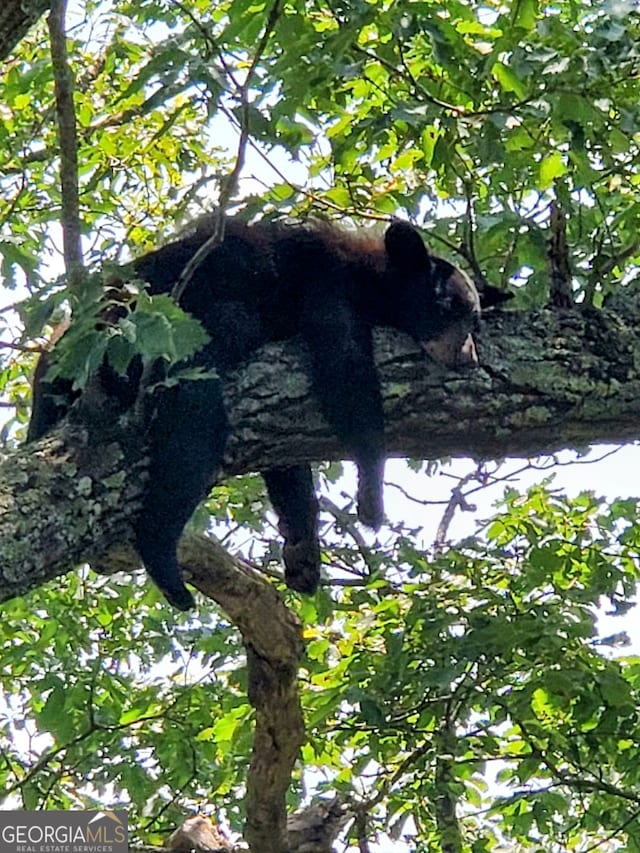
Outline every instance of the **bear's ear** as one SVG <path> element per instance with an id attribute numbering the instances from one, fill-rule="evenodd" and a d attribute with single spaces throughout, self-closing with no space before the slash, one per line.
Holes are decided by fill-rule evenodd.
<path id="1" fill-rule="evenodd" d="M 393 221 L 386 231 L 384 240 L 386 253 L 391 261 L 398 267 L 412 270 L 423 269 L 429 265 L 429 253 L 418 231 L 408 223 L 400 221 Z"/>
<path id="2" fill-rule="evenodd" d="M 501 304 L 512 299 L 515 295 L 508 291 L 503 290 L 491 285 L 485 283 L 479 293 L 481 309 L 484 310 Z"/>

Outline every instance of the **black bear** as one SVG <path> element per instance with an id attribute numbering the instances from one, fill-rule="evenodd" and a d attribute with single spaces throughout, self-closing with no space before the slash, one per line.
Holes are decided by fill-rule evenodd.
<path id="1" fill-rule="evenodd" d="M 472 333 L 480 316 L 481 302 L 474 284 L 460 269 L 429 253 L 416 229 L 405 223 L 393 221 L 382 238 L 361 237 L 324 224 L 258 223 L 250 225 L 231 218 L 226 223 L 224 236 L 197 267 L 181 299 L 181 307 L 202 322 L 211 339 L 194 359 L 196 365 L 215 368 L 219 377 L 178 383 L 155 392 L 151 398 L 149 478 L 137 527 L 136 544 L 147 571 L 171 603 L 184 611 L 194 605 L 193 597 L 182 582 L 175 548 L 185 524 L 210 488 L 221 465 L 228 432 L 220 379 L 264 343 L 298 337 L 306 344 L 312 390 L 332 430 L 358 465 L 358 517 L 368 526 L 378 528 L 383 519 L 382 484 L 384 461 L 383 413 L 381 392 L 372 352 L 372 326 L 390 326 L 410 334 L 431 356 L 452 366 L 477 362 Z M 320 564 L 317 530 L 318 507 L 309 465 L 295 465 L 262 471 L 284 540 L 285 579 L 290 588 L 312 593 L 318 585 Z M 215 219 L 209 216 L 180 238 L 135 260 L 132 266 L 151 294 L 170 293 L 184 268 L 213 233 Z M 28 440 L 38 438 L 65 414 L 60 391 L 68 395 L 68 380 L 45 381 L 46 356 L 38 370 Z M 497 304 L 506 296 L 490 287 L 483 295 L 483 305 Z"/>

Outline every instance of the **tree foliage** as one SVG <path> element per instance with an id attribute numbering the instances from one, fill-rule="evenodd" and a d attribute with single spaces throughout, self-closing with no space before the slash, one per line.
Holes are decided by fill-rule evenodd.
<path id="1" fill-rule="evenodd" d="M 554 208 L 563 211 L 573 299 L 597 308 L 615 295 L 635 290 L 640 259 L 640 16 L 633 3 L 455 2 L 192 0 L 90 1 L 67 11 L 67 47 L 73 76 L 84 259 L 90 270 L 125 261 L 216 202 L 253 214 L 320 215 L 362 225 L 400 213 L 423 226 L 433 247 L 492 283 L 511 286 L 521 311 L 552 299 L 549 242 Z M 455 488 L 434 547 L 427 545 L 422 518 L 393 521 L 376 541 L 359 530 L 336 464 L 318 469 L 324 500 L 322 534 L 328 582 L 311 601 L 287 594 L 308 641 L 299 679 L 307 733 L 288 801 L 292 811 L 314 793 L 339 793 L 349 808 L 348 842 L 359 847 L 433 852 L 640 850 L 640 669 L 637 657 L 624 653 L 624 633 L 600 638 L 594 611 L 602 604 L 624 614 L 634 594 L 638 571 L 637 500 L 604 499 L 589 491 L 569 499 L 545 481 L 521 493 L 509 489 L 490 520 L 477 520 L 460 543 L 447 541 L 450 518 L 475 493 L 498 479 L 500 470 L 484 464 Z M 241 638 L 223 613 L 205 602 L 192 620 L 170 611 L 147 584 L 82 571 L 2 606 L 0 785 L 5 807 L 56 808 L 127 803 L 136 839 L 159 844 L 187 812 L 207 803 L 234 832 L 242 832 L 253 718 Z M 62 197 L 53 68 L 44 24 L 22 41 L 2 69 L 0 116 L 0 269 L 10 309 L 1 313 L 0 383 L 9 417 L 2 436 L 7 453 L 22 438 L 29 403 L 28 371 L 44 332 L 66 304 L 89 318 L 103 279 L 64 280 L 60 249 Z M 107 349 L 120 366 L 136 352 L 180 360 L 199 333 L 171 303 L 140 301 L 133 315 L 99 335 L 89 319 L 70 340 L 65 370 L 82 386 Z M 279 551 L 260 481 L 242 476 L 219 486 L 196 519 L 202 529 L 211 521 L 230 546 L 272 573 Z M 432 489 L 424 467 L 419 492 Z"/>

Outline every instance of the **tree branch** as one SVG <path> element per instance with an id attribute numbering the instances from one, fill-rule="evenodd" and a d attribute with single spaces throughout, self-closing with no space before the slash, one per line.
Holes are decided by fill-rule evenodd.
<path id="1" fill-rule="evenodd" d="M 230 173 L 221 182 L 219 197 L 215 215 L 213 232 L 204 243 L 187 262 L 171 292 L 172 298 L 178 303 L 200 266 L 216 246 L 220 245 L 224 237 L 225 227 L 225 217 L 229 206 L 238 191 L 240 176 L 244 167 L 246 156 L 246 149 L 250 139 L 250 93 L 257 67 L 274 29 L 280 14 L 280 0 L 274 0 L 263 33 L 248 69 L 243 83 L 239 84 L 231 71 L 227 72 L 236 89 L 236 95 L 240 103 L 240 133 L 234 166 Z"/>
<path id="2" fill-rule="evenodd" d="M 54 78 L 60 161 L 60 175 L 63 241 L 65 266 L 69 281 L 72 286 L 78 283 L 81 278 L 83 265 L 81 241 L 81 226 L 79 208 L 78 143 L 73 94 L 73 77 L 68 61 L 65 24 L 66 0 L 53 0 L 48 20 L 51 55 Z"/>
<path id="3" fill-rule="evenodd" d="M 624 298 L 615 310 L 582 310 L 497 313 L 487 318 L 478 340 L 481 368 L 464 372 L 448 370 L 430 362 L 407 337 L 384 329 L 375 332 L 376 358 L 383 386 L 389 454 L 432 458 L 451 456 L 495 458 L 551 453 L 563 448 L 581 448 L 595 442 L 626 442 L 640 437 L 640 299 Z M 113 433 L 96 446 L 84 430 L 68 423 L 37 444 L 20 448 L 0 466 L 0 601 L 24 592 L 84 561 L 113 562 L 114 543 L 131 542 L 131 522 L 138 508 L 144 462 L 133 425 L 114 426 Z M 345 457 L 311 396 L 298 344 L 270 344 L 225 383 L 225 399 L 232 430 L 225 457 L 225 475 L 261 470 L 271 466 Z"/>
<path id="4" fill-rule="evenodd" d="M 298 619 L 286 606 L 274 587 L 249 566 L 231 557 L 215 542 L 191 534 L 182 537 L 179 557 L 194 585 L 204 594 L 217 602 L 240 630 L 247 653 L 249 700 L 256 711 L 256 718 L 252 758 L 247 778 L 245 837 L 254 853 L 282 853 L 286 848 L 286 795 L 295 763 L 304 740 L 304 726 L 298 689 L 297 672 L 303 649 L 301 626 Z"/>

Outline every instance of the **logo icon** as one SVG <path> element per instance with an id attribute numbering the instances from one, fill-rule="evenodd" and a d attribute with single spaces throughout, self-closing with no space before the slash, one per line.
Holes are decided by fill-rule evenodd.
<path id="1" fill-rule="evenodd" d="M 49 853 L 54 850 L 58 853 L 94 853 L 98 850 L 102 853 L 128 853 L 128 824 L 126 811 L 52 811 L 0 811 L 0 853 Z"/>

